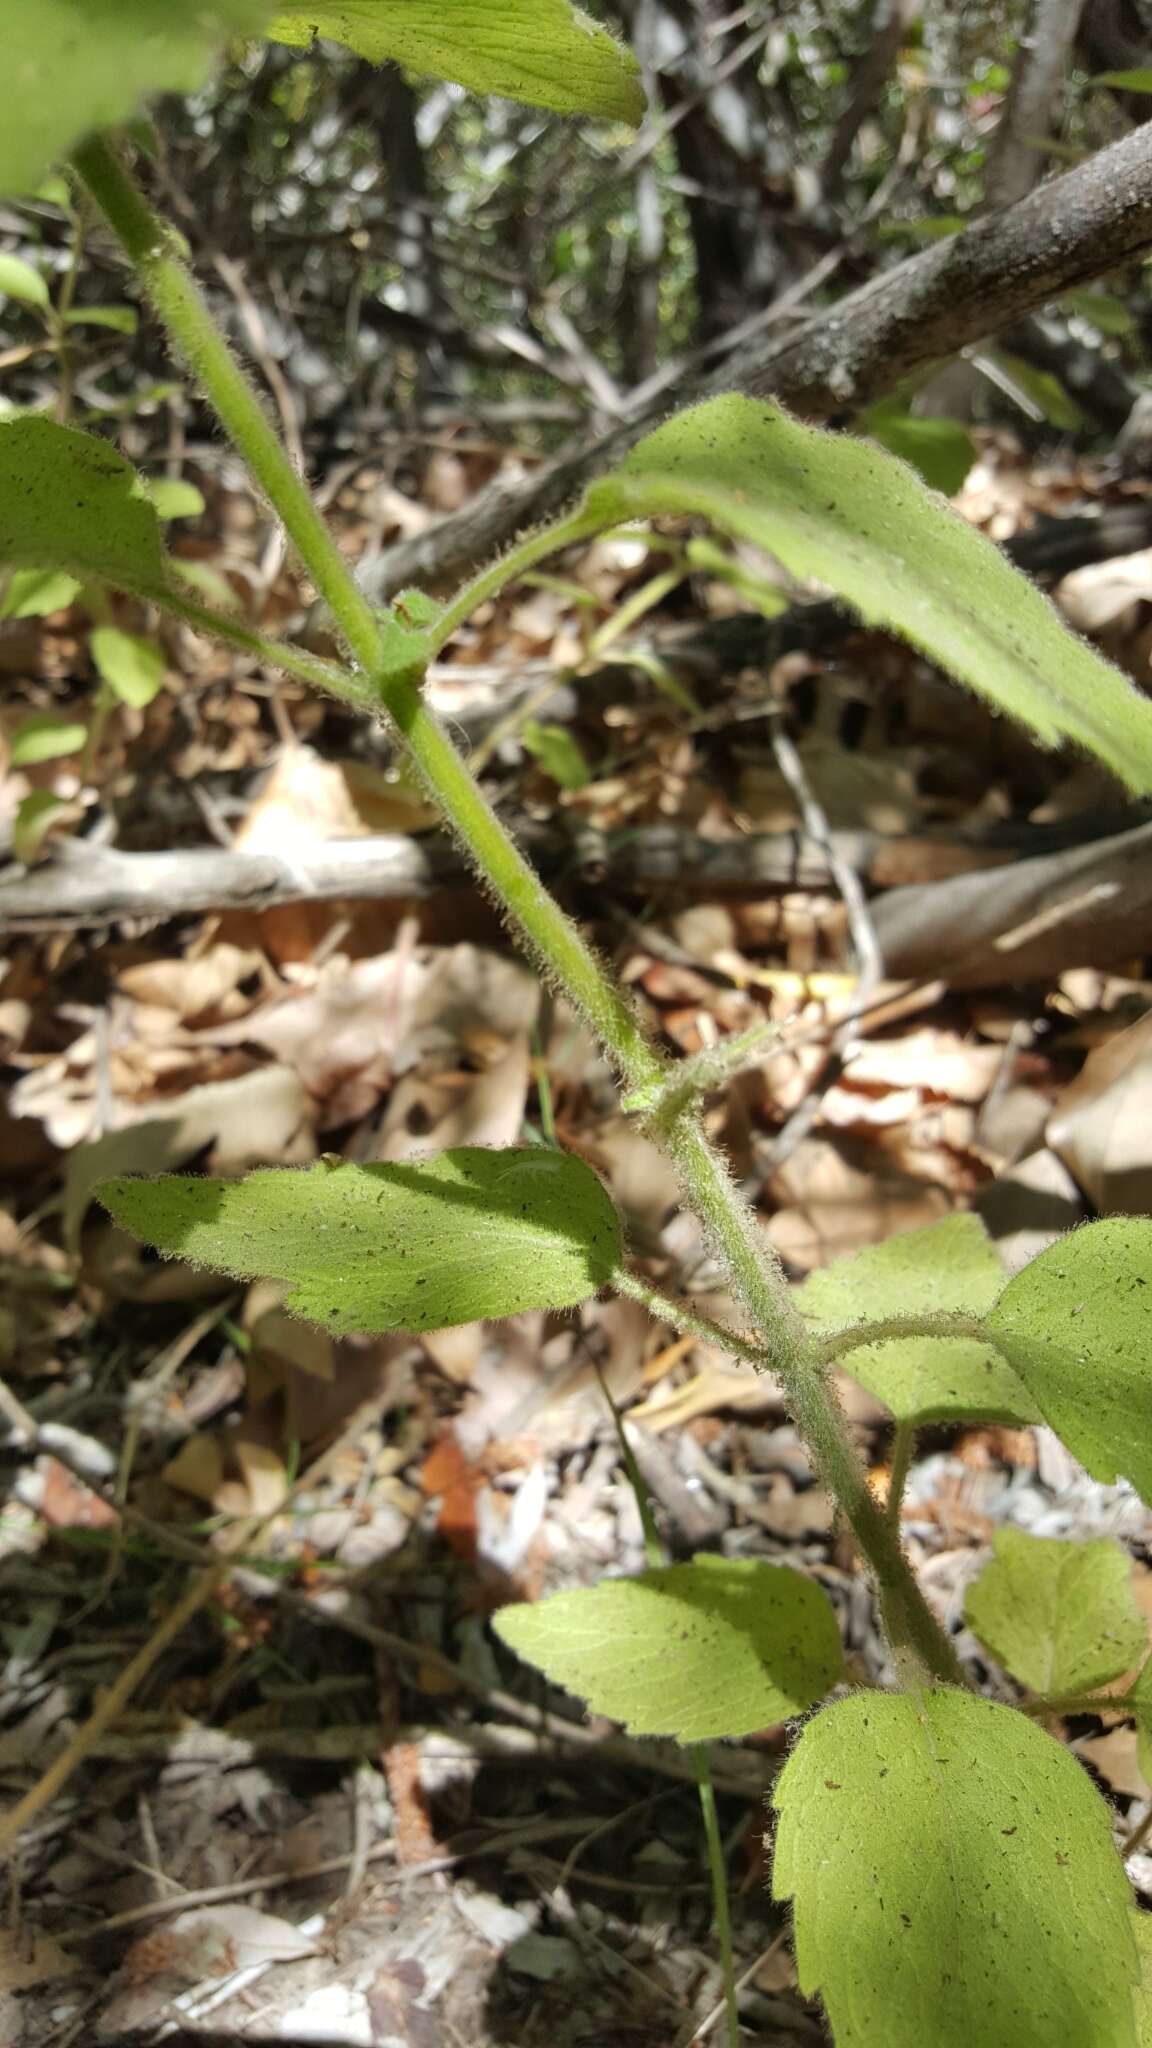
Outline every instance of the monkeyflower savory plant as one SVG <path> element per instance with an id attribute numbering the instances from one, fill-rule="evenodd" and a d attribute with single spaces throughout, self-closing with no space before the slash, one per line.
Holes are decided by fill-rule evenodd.
<path id="1" fill-rule="evenodd" d="M 458 1149 L 415 1163 L 261 1171 L 233 1183 L 183 1175 L 103 1184 L 107 1209 L 153 1247 L 239 1276 L 282 1280 L 290 1308 L 333 1331 L 416 1331 L 533 1308 L 566 1308 L 614 1287 L 774 1374 L 871 1577 L 890 1650 L 893 1690 L 848 1692 L 832 1606 L 816 1584 L 789 1567 L 705 1557 L 503 1611 L 496 1624 L 506 1644 L 601 1713 L 689 1744 L 794 1720 L 796 1737 L 775 1789 L 773 1890 L 792 1905 L 800 1984 L 823 2001 L 839 2048 L 1133 2048 L 1152 2036 L 1140 1965 L 1147 1946 L 1100 1795 L 1051 1729 L 1073 1710 L 1129 1717 L 1152 1749 L 1152 1669 L 1137 1673 L 1146 1640 L 1119 1548 L 1003 1534 L 969 1596 L 968 1623 L 1020 1690 L 1016 1708 L 978 1697 L 910 1570 L 894 1509 L 875 1500 L 837 1402 L 831 1368 L 839 1363 L 889 1405 L 902 1466 L 916 1427 L 943 1418 L 1044 1419 L 1097 1479 L 1125 1478 L 1152 1503 L 1152 1222 L 1113 1218 L 1065 1238 L 1007 1283 L 978 1223 L 958 1216 L 830 1267 L 793 1291 L 705 1130 L 701 1108 L 748 1046 L 672 1062 L 508 837 L 421 693 L 426 668 L 477 604 L 552 551 L 620 524 L 672 514 L 761 547 L 910 642 L 1048 743 L 1075 742 L 1138 792 L 1152 791 L 1152 705 L 1063 626 L 1042 597 L 899 462 L 870 444 L 808 427 L 773 405 L 720 396 L 659 426 L 552 528 L 532 534 L 444 604 L 412 591 L 381 613 L 363 595 L 198 292 L 179 234 L 154 211 L 132 165 L 147 94 L 196 88 L 229 40 L 263 35 L 304 47 L 318 38 L 472 88 L 629 124 L 643 111 L 635 62 L 568 0 L 1 0 L 7 93 L 0 147 L 0 193 L 28 194 L 61 165 L 122 243 L 144 297 L 278 517 L 338 631 L 344 659 L 327 663 L 198 602 L 166 553 L 156 504 L 110 442 L 27 413 L 0 422 L 0 565 L 135 596 L 386 722 L 539 968 L 590 1026 L 618 1071 L 625 1107 L 674 1163 L 684 1203 L 702 1224 L 746 1327 L 727 1332 L 657 1295 L 628 1263 L 616 1207 L 587 1165 L 552 1148 Z"/>

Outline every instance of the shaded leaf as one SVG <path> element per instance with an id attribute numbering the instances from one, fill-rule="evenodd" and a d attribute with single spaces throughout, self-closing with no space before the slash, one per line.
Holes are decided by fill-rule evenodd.
<path id="1" fill-rule="evenodd" d="M 165 673 L 164 653 L 155 642 L 113 627 L 98 626 L 90 634 L 91 653 L 101 678 L 121 701 L 136 708 L 144 708 L 150 703 L 163 685 Z"/>
<path id="2" fill-rule="evenodd" d="M 478 93 L 494 93 L 564 113 L 585 112 L 637 124 L 643 117 L 645 101 L 636 60 L 624 47 L 568 0 L 341 0 L 289 0 L 268 32 L 275 39 L 305 47 L 317 36 L 346 45 L 376 65 L 391 60 L 420 73 L 448 79 Z"/>
<path id="3" fill-rule="evenodd" d="M 360 1166 L 322 1163 L 304 1171 L 262 1169 L 235 1183 L 180 1175 L 105 1181 L 96 1192 L 115 1219 L 162 1252 L 242 1278 L 270 1277 L 290 1284 L 286 1307 L 332 1330 L 359 1333 L 429 1329 L 541 1307 L 562 1307 L 584 1300 L 606 1283 L 620 1256 L 620 1225 L 609 1197 L 591 1170 L 569 1155 L 532 1147 L 494 1151 L 460 1147 L 419 1163 Z"/>
<path id="4" fill-rule="evenodd" d="M 1152 68 L 1138 67 L 1130 69 L 1110 71 L 1097 75 L 1088 81 L 1091 85 L 1101 86 L 1140 93 L 1152 93 Z"/>
<path id="5" fill-rule="evenodd" d="M 813 1272 L 793 1293 L 802 1315 L 819 1330 L 831 1330 L 857 1322 L 898 1315 L 953 1311 L 984 1314 L 996 1301 L 1004 1287 L 1004 1271 L 980 1218 L 961 1212 L 921 1229 L 903 1232 Z"/>
<path id="6" fill-rule="evenodd" d="M 802 1314 L 819 1330 L 895 1315 L 958 1311 L 983 1316 L 997 1299 L 1004 1285 L 1004 1271 L 979 1218 L 961 1213 L 919 1230 L 901 1233 L 812 1273 L 794 1295 Z M 843 1368 L 889 1407 L 896 1419 L 914 1425 L 965 1418 L 1016 1422 L 1037 1421 L 1040 1413 L 1023 1385 L 993 1345 L 969 1338 L 917 1337 L 864 1345 L 843 1356 Z"/>
<path id="7" fill-rule="evenodd" d="M 71 604 L 81 587 L 77 580 L 61 571 L 30 568 L 14 572 L 9 578 L 0 606 L 0 620 L 46 616 L 66 608 Z"/>
<path id="8" fill-rule="evenodd" d="M 563 726 L 526 720 L 521 735 L 525 749 L 536 759 L 547 774 L 563 789 L 574 791 L 584 788 L 590 780 L 590 773 L 584 753 L 575 737 Z"/>
<path id="9" fill-rule="evenodd" d="M 963 1420 L 1023 1424 L 1041 1420 L 1039 1409 L 1015 1374 L 993 1346 L 972 1339 L 928 1338 L 894 1340 L 853 1350 L 840 1361 L 844 1370 L 887 1406 L 896 1420 L 918 1427 L 931 1423 Z"/>
<path id="10" fill-rule="evenodd" d="M 39 856 L 53 827 L 68 818 L 80 815 L 76 805 L 48 790 L 37 789 L 29 792 L 20 800 L 12 825 L 12 850 L 17 860 L 30 867 Z"/>
<path id="11" fill-rule="evenodd" d="M 49 566 L 85 579 L 91 577 L 139 594 L 163 596 L 165 575 L 157 518 L 139 476 L 109 443 L 38 416 L 0 422 L 0 563 L 42 570 Z"/>
<path id="12" fill-rule="evenodd" d="M 94 326 L 129 336 L 136 334 L 138 326 L 138 316 L 134 308 L 127 305 L 112 304 L 108 305 L 82 305 L 71 308 L 66 316 L 68 326 Z"/>
<path id="13" fill-rule="evenodd" d="M 991 357 L 1026 402 L 1034 409 L 1034 415 L 1043 418 L 1060 432 L 1077 432 L 1085 423 L 1085 416 L 1081 407 L 1054 373 L 1024 358 L 1002 350 L 994 350 Z"/>
<path id="14" fill-rule="evenodd" d="M 498 1634 L 523 1658 L 537 1665 L 552 1681 L 583 1698 L 593 1711 L 623 1722 L 634 1734 L 669 1735 L 683 1742 L 744 1735 L 799 1713 L 823 1695 L 841 1676 L 842 1652 L 835 1614 L 823 1590 L 799 1572 L 757 1561 L 701 1555 L 688 1564 L 650 1570 L 636 1578 L 605 1579 L 593 1587 L 560 1593 L 537 1604 L 506 1607 L 494 1620 Z"/>
<path id="15" fill-rule="evenodd" d="M 87 727 L 64 714 L 38 713 L 24 720 L 13 732 L 10 745 L 10 764 L 16 768 L 31 766 L 50 760 L 65 757 L 81 750 L 87 739 Z"/>
<path id="16" fill-rule="evenodd" d="M 1147 1628 L 1132 1591 L 1130 1557 L 1112 1541 L 1069 1542 L 1038 1538 L 1007 1527 L 992 1536 L 993 1559 L 968 1589 L 965 1605 L 969 1624 L 1002 1666 L 1030 1690 L 1045 1698 L 1077 1694 L 1117 1677 L 1138 1662 L 1147 1644 Z"/>
<path id="17" fill-rule="evenodd" d="M 53 164 L 93 131 L 126 123 L 147 95 L 163 91 L 188 92 L 204 81 L 215 53 L 229 37 L 255 32 L 270 12 L 270 0 L 199 0 L 191 7 L 178 0 L 0 0 L 0 45 L 4 52 L 4 118 L 0 133 L 0 193 L 32 193 Z"/>
<path id="18" fill-rule="evenodd" d="M 1069 1234 L 1043 1252 L 1010 1281 L 986 1322 L 1045 1417 L 1093 1477 L 1107 1483 L 1126 1476 L 1147 1503 L 1152 1496 L 1152 1220 L 1127 1217 L 1105 1219 Z"/>
<path id="19" fill-rule="evenodd" d="M 941 417 L 920 417 L 911 413 L 901 404 L 888 400 L 872 406 L 860 418 L 859 429 L 912 466 L 930 488 L 950 497 L 959 491 L 975 461 L 977 450 L 970 434 L 957 421 Z"/>
<path id="20" fill-rule="evenodd" d="M 1138 1975 L 1127 1882 L 1111 1842 L 1108 1810 L 1071 1754 L 1016 1711 L 957 1691 L 940 1690 L 912 1695 L 858 1695 L 835 1704 L 807 1724 L 774 1794 L 779 1817 L 773 1884 L 776 1897 L 794 1899 L 796 1957 L 801 1989 L 822 1995 L 839 2048 L 1064 2048 L 1135 2048 L 1133 1995 Z"/>
<path id="21" fill-rule="evenodd" d="M 47 286 L 43 276 L 22 258 L 0 251 L 0 295 L 37 310 L 47 310 L 50 302 Z"/>
<path id="22" fill-rule="evenodd" d="M 1134 333 L 1137 328 L 1137 321 L 1132 311 L 1123 299 L 1112 293 L 1096 289 L 1081 289 L 1068 294 L 1064 303 L 1073 311 L 1091 322 L 1101 334 L 1111 337 L 1121 337 Z"/>
<path id="23" fill-rule="evenodd" d="M 607 524 L 671 511 L 700 515 L 727 533 L 770 550 L 798 577 L 817 577 L 851 604 L 865 620 L 893 629 L 1051 745 L 1068 738 L 1095 753 L 1134 790 L 1152 789 L 1152 707 L 1117 670 L 1069 633 L 1050 604 L 990 542 L 929 493 L 906 466 L 869 443 L 802 424 L 777 407 L 730 394 L 683 412 L 637 444 L 618 471 L 588 489 L 586 507 Z"/>

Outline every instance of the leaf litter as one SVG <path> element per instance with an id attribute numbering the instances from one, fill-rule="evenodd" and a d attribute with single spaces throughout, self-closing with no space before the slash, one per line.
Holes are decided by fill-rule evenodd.
<path id="1" fill-rule="evenodd" d="M 599 2032 L 662 2046 L 699 2010 L 712 1944 L 693 1791 L 675 1757 L 579 1719 L 500 1649 L 489 1623 L 498 1606 L 644 1568 L 643 1536 L 603 1389 L 622 1411 L 670 1553 L 804 1566 L 836 1606 L 851 1672 L 880 1679 L 886 1666 L 867 1590 L 773 1384 L 621 1300 L 420 1334 L 332 1338 L 286 1315 L 281 1287 L 156 1261 L 91 1203 L 106 1176 L 340 1160 L 372 1167 L 459 1147 L 557 1143 L 604 1178 L 624 1213 L 631 1251 L 657 1285 L 717 1320 L 739 1320 L 661 1157 L 617 1109 L 609 1074 L 581 1027 L 512 953 L 490 909 L 457 879 L 412 902 L 342 900 L 12 933 L 0 994 L 6 1072 L 0 1224 L 0 1372 L 18 1407 L 6 1415 L 0 1778 L 13 1800 L 61 1748 L 176 1598 L 193 1559 L 228 1558 L 223 1584 L 45 1817 L 25 1862 L 22 1928 L 0 1966 L 29 2041 L 51 2014 L 94 2015 L 95 2036 L 206 2014 L 238 2026 L 256 1999 L 268 2037 L 529 2039 L 570 2009 L 576 1968 Z M 1057 920 L 1044 975 L 1017 984 L 1009 946 L 985 982 L 881 983 L 834 1073 L 827 1056 L 857 992 L 846 916 L 831 875 L 719 890 L 692 867 L 700 838 L 721 849 L 798 826 L 796 799 L 749 704 L 765 683 L 739 662 L 691 679 L 701 713 L 690 719 L 642 672 L 588 661 L 588 617 L 606 621 L 662 560 L 636 538 L 596 543 L 565 563 L 567 585 L 525 588 L 486 608 L 436 670 L 431 693 L 486 758 L 490 787 L 522 829 L 565 836 L 560 886 L 670 1045 L 689 1055 L 767 1021 L 774 1032 L 707 1114 L 795 1278 L 914 1227 L 975 1211 L 1007 1253 L 1089 1213 L 1148 1207 L 1147 983 L 1138 960 L 1061 955 Z M 112 816 L 127 851 L 218 842 L 255 852 L 428 831 L 429 813 L 377 739 L 318 702 L 180 635 L 152 703 L 119 711 L 89 782 L 66 757 L 5 772 L 1 817 L 35 789 L 61 801 L 64 833 Z M 930 952 L 934 889 L 952 873 L 996 875 L 997 833 L 1026 813 L 1039 832 L 1097 797 L 1072 763 L 1036 752 L 972 700 L 948 696 L 907 651 L 845 622 L 831 651 L 776 665 L 771 678 L 829 825 L 884 890 L 918 888 Z M 957 1608 L 997 1527 L 1069 1537 L 1118 1532 L 1139 1556 L 1150 1533 L 1131 1492 L 1076 1476 L 1031 1429 L 934 1424 L 921 1436 L 902 1528 L 933 1599 Z M 738 1953 L 776 1952 L 755 1820 L 785 1750 L 778 1728 L 713 1754 L 725 1821 L 746 1823 L 732 1867 Z M 68 710 L 83 628 L 67 610 L 8 625 L 25 714 Z M 1056 591 L 1123 662 L 1141 648 L 1140 563 Z M 968 514 L 1001 537 L 1045 498 L 1025 465 L 992 439 L 965 495 Z M 1075 1737 L 1128 1833 L 1148 1800 L 1130 1726 L 1099 1719 Z M 349 547 L 425 513 L 367 470 L 336 499 Z M 209 560 L 243 564 L 259 542 L 252 506 L 232 485 L 211 491 Z M 671 880 L 598 888 L 604 850 L 656 829 Z M 892 1429 L 882 1401 L 845 1378 L 844 1396 L 879 1492 L 887 1485 Z M 655 618 L 666 652 L 731 614 L 729 586 L 698 578 L 692 619 Z M 818 2039 L 784 1959 L 753 1980 L 751 2014 L 786 1998 L 795 2040 Z M 569 735 L 588 776 L 548 773 L 573 755 L 532 743 L 531 719 Z M 302 595 L 280 571 L 267 621 L 298 611 Z M 431 474 L 428 504 L 479 479 Z M 968 1638 L 973 1668 L 994 1696 L 1003 1680 Z M 238 1556 L 228 1546 L 247 1516 L 262 1518 Z"/>

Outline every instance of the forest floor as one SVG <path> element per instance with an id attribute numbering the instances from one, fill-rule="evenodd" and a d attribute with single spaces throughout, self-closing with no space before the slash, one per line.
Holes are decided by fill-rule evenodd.
<path id="1" fill-rule="evenodd" d="M 643 1528 L 620 1458 L 619 1413 L 671 1558 L 707 1551 L 802 1565 L 833 1599 L 856 1679 L 886 1675 L 869 1589 L 771 1381 L 621 1299 L 427 1335 L 335 1340 L 285 1315 L 281 1291 L 152 1258 L 91 1199 L 107 1173 L 410 1157 L 458 1144 L 560 1143 L 600 1172 L 626 1215 L 631 1252 L 658 1285 L 721 1320 L 735 1315 L 662 1158 L 619 1110 L 609 1072 L 584 1030 L 514 954 L 495 914 L 449 862 L 393 897 L 312 892 L 317 850 L 385 837 L 425 848 L 433 819 L 374 729 L 179 627 L 163 627 L 164 687 L 142 708 L 119 704 L 83 750 L 9 767 L 0 784 L 0 831 L 37 790 L 51 827 L 28 870 L 0 873 L 7 950 L 0 971 L 0 1637 L 0 1802 L 12 1804 L 60 1757 L 209 1563 L 219 1577 L 29 1828 L 21 1882 L 0 1935 L 0 2044 L 308 2042 L 332 2047 L 683 2048 L 724 2036 L 697 1796 L 685 1755 L 588 1717 L 509 1655 L 486 1626 L 495 1607 L 644 1566 Z M 433 679 L 434 696 L 481 761 L 502 813 L 545 846 L 551 877 L 668 1045 L 688 1054 L 763 1022 L 774 1027 L 708 1117 L 792 1276 L 957 1210 L 979 1213 L 1011 1269 L 1087 1214 L 1152 1210 L 1152 904 L 1132 865 L 1148 821 L 1099 770 L 1044 753 L 905 649 L 838 616 L 812 591 L 768 623 L 724 582 L 693 574 L 618 638 L 613 624 L 668 557 L 635 535 L 587 546 L 478 614 Z M 1129 1488 L 1091 1483 L 1047 1431 L 946 1418 L 920 1433 L 901 1526 L 932 1603 L 954 1624 L 994 1529 L 1118 1537 L 1132 1549 L 1137 1597 L 1152 1619 L 1151 1519 Z M 784 1920 L 767 1893 L 766 1801 L 789 1740 L 784 1726 L 713 1750 L 748 2040 L 816 2046 L 822 2023 L 796 1989 Z M 206 508 L 173 526 L 175 552 L 220 577 L 269 632 L 300 618 L 304 598 L 254 505 L 212 462 L 191 462 Z M 91 621 L 75 607 L 0 625 L 1 748 L 28 719 L 88 720 Z M 347 466 L 329 490 L 332 517 L 352 555 L 460 500 L 500 453 L 449 434 L 424 450 L 416 498 L 386 464 Z M 1030 464 L 1007 436 L 985 436 L 961 504 L 996 539 L 1116 496 L 1090 469 Z M 1057 601 L 1141 680 L 1152 652 L 1152 549 L 1066 576 Z M 1084 1717 L 1063 1729 L 1130 1837 L 1151 1805 L 1131 1725 Z M 215 899 L 167 916 L 154 855 L 216 851 Z M 880 1495 L 887 1489 L 892 1427 L 882 1403 L 846 1376 L 841 1389 Z M 244 907 L 258 855 L 299 871 L 291 901 Z M 77 917 L 64 892 L 104 864 L 120 908 Z M 959 1650 L 990 1697 L 1015 1696 L 967 1631 Z M 1152 1856 L 1134 1851 L 1129 1874 L 1152 1897 Z"/>

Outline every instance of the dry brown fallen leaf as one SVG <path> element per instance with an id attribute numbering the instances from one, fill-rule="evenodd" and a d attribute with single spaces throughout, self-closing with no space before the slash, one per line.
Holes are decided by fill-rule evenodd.
<path id="1" fill-rule="evenodd" d="M 1152 1014 L 1120 1031 L 1090 1053 L 1078 1078 L 1064 1091 L 1047 1123 L 1048 1142 L 1102 1214 L 1147 1214 L 1152 1206 Z"/>

